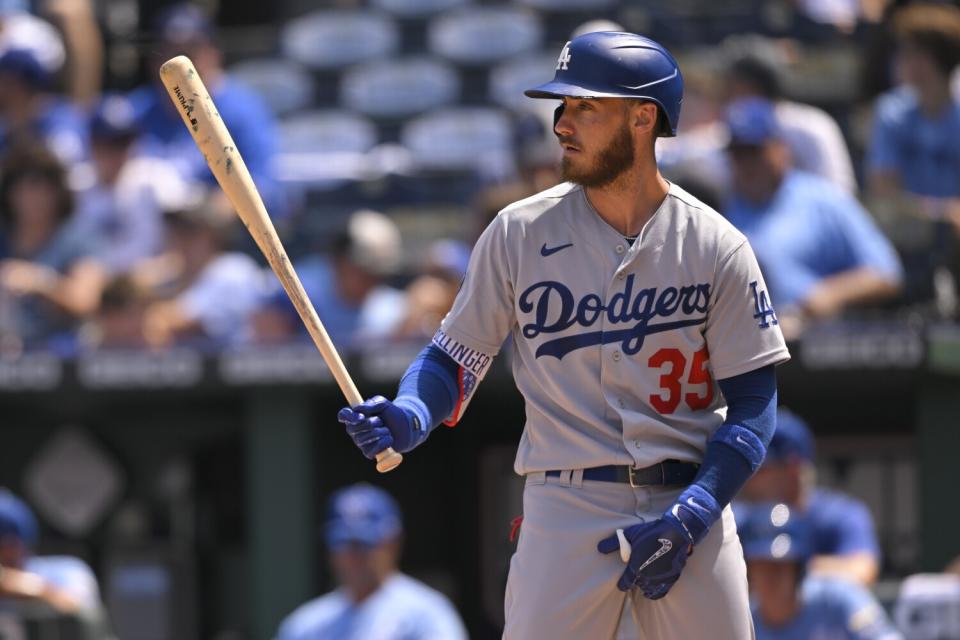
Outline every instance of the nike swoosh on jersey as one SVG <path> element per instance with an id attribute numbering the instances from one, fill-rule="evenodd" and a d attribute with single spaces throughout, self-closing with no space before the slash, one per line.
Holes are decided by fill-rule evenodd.
<path id="1" fill-rule="evenodd" d="M 547 257 L 564 249 L 573 246 L 573 243 L 566 244 L 548 248 L 545 242 L 541 247 L 540 252 L 543 257 Z"/>
<path id="2" fill-rule="evenodd" d="M 670 80 L 674 78 L 678 75 L 678 70 L 675 69 L 673 73 L 670 75 L 657 80 L 636 86 L 620 85 L 623 88 L 631 90 L 637 90 L 658 84 Z"/>

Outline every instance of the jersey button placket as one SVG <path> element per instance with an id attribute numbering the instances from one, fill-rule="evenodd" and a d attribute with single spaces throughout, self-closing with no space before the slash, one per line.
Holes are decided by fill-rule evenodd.
<path id="1" fill-rule="evenodd" d="M 621 360 L 622 356 L 621 352 L 619 350 L 615 350 L 612 355 L 613 360 L 617 362 Z"/>

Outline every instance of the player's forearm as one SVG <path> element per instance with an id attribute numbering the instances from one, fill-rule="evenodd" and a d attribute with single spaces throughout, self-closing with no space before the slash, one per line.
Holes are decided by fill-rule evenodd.
<path id="1" fill-rule="evenodd" d="M 445 353 L 434 345 L 430 344 L 422 350 L 408 368 L 401 380 L 394 404 L 415 416 L 420 424 L 421 428 L 412 427 L 409 442 L 396 442 L 398 450 L 405 451 L 413 448 L 423 442 L 432 430 L 451 415 L 455 407 L 459 393 L 457 378 L 459 366 Z"/>
<path id="2" fill-rule="evenodd" d="M 774 432 L 777 400 L 775 367 L 771 365 L 732 378 L 717 381 L 728 403 L 727 418 L 708 443 L 703 462 L 694 483 L 714 497 L 721 508 L 731 501 L 759 466 Z"/>

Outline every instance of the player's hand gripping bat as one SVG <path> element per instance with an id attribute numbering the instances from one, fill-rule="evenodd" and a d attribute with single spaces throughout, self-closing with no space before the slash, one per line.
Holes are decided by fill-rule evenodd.
<path id="1" fill-rule="evenodd" d="M 357 406 L 363 400 L 330 339 L 289 260 L 246 166 L 192 62 L 186 56 L 177 56 L 164 63 L 160 69 L 160 77 L 183 120 L 221 187 L 277 276 L 340 387 L 350 406 Z M 403 457 L 390 447 L 377 455 L 377 468 L 381 473 L 391 470 L 401 463 Z"/>

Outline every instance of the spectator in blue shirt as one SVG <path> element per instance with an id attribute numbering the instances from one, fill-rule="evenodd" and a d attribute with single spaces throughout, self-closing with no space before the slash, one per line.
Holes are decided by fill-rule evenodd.
<path id="1" fill-rule="evenodd" d="M 893 23 L 896 41 L 895 65 L 901 85 L 877 99 L 866 165 L 871 206 L 882 218 L 903 251 L 909 278 L 908 287 L 913 296 L 922 299 L 937 292 L 931 283 L 945 280 L 937 277 L 938 271 L 949 277 L 949 267 L 956 256 L 957 236 L 960 232 L 960 122 L 960 104 L 951 92 L 950 75 L 960 61 L 960 9 L 947 3 L 938 4 L 918 3 L 897 12 Z"/>
<path id="2" fill-rule="evenodd" d="M 811 542 L 812 528 L 806 516 L 784 504 L 772 503 L 737 508 L 735 512 L 738 530 L 747 564 L 753 607 L 754 626 L 757 640 L 902 640 L 903 636 L 895 628 L 881 606 L 867 589 L 860 585 L 828 577 L 806 575 L 806 565 L 813 552 Z"/>
<path id="3" fill-rule="evenodd" d="M 769 287 L 772 303 L 780 312 L 784 333 L 795 336 L 803 320 L 832 317 L 853 305 L 881 301 L 897 295 L 901 278 L 901 267 L 895 251 L 868 214 L 854 198 L 823 178 L 792 169 L 790 157 L 771 103 L 760 98 L 748 98 L 730 104 L 725 118 L 730 134 L 728 150 L 733 172 L 733 194 L 724 210 L 729 220 L 746 235 L 756 253 Z"/>
<path id="4" fill-rule="evenodd" d="M 222 65 L 222 53 L 216 45 L 212 24 L 200 8 L 186 3 L 175 5 L 164 10 L 157 19 L 156 34 L 158 41 L 149 65 L 153 82 L 134 91 L 130 97 L 140 122 L 141 132 L 138 148 L 140 154 L 165 158 L 179 167 L 187 179 L 204 181 L 213 186 L 215 181 L 203 157 L 174 107 L 157 74 L 160 64 L 177 55 L 189 56 L 209 91 L 245 162 L 268 210 L 274 218 L 285 215 L 287 207 L 285 195 L 274 177 L 273 168 L 276 135 L 274 117 L 259 96 L 237 82 L 224 72 Z"/>
<path id="5" fill-rule="evenodd" d="M 64 97 L 51 91 L 54 71 L 43 62 L 36 51 L 28 48 L 11 48 L 0 52 L 0 86 L 4 87 L 0 95 L 0 149 L 6 150 L 16 145 L 39 141 L 54 153 L 68 167 L 87 158 L 86 134 L 86 123 L 81 112 Z"/>
<path id="6" fill-rule="evenodd" d="M 400 232 L 392 220 L 380 213 L 368 210 L 361 210 L 351 214 L 343 230 L 334 239 L 330 255 L 314 254 L 296 262 L 296 270 L 332 341 L 339 347 L 348 349 L 389 340 L 401 326 L 408 309 L 404 292 L 387 284 L 387 279 L 396 274 L 402 255 Z M 271 278 L 273 292 L 267 296 L 253 320 L 254 337 L 260 342 L 275 342 L 306 338 L 307 334 L 293 306 L 275 278 Z"/>
<path id="7" fill-rule="evenodd" d="M 939 205 L 956 207 L 960 192 L 960 106 L 951 94 L 950 75 L 960 61 L 960 9 L 947 3 L 937 5 L 918 3 L 902 10 L 895 16 L 894 25 L 897 44 L 896 65 L 901 85 L 878 99 L 867 160 L 870 187 L 888 197 L 907 195 L 921 198 L 913 204 L 921 205 L 923 197 L 946 200 Z"/>
<path id="8" fill-rule="evenodd" d="M 96 239 L 78 232 L 68 223 L 73 213 L 73 196 L 67 184 L 65 169 L 51 152 L 39 145 L 15 148 L 4 159 L 0 181 L 0 221 L 3 225 L 0 237 L 0 331 L 3 348 L 12 348 L 15 340 L 28 348 L 43 346 L 50 336 L 76 328 L 77 323 L 95 310 L 99 302 L 100 292 L 106 280 L 106 271 L 96 258 Z"/>
<path id="9" fill-rule="evenodd" d="M 811 574 L 837 576 L 867 585 L 876 580 L 880 563 L 880 552 L 872 517 L 866 505 L 850 495 L 815 486 L 814 456 L 815 452 L 813 435 L 804 421 L 790 411 L 779 409 L 777 417 L 777 427 L 762 466 L 744 487 L 740 495 L 740 503 L 781 502 L 803 514 L 810 529 L 812 558 L 809 567 Z"/>

